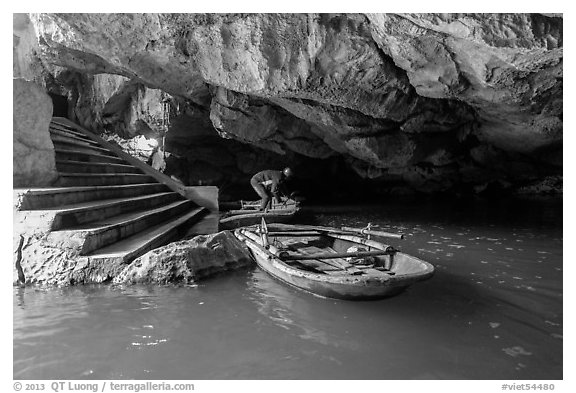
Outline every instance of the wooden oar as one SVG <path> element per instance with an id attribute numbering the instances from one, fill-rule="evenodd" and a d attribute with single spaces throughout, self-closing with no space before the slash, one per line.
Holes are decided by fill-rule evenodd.
<path id="1" fill-rule="evenodd" d="M 238 234 L 238 238 L 242 241 L 255 253 L 260 255 L 261 257 L 270 259 L 271 258 L 275 258 L 276 256 L 272 254 L 269 250 L 264 249 L 258 242 L 246 236 L 249 232 L 240 231 L 236 233 Z"/>
<path id="2" fill-rule="evenodd" d="M 345 231 L 354 232 L 358 233 L 371 235 L 383 237 L 387 237 L 400 239 L 404 239 L 404 235 L 402 234 L 397 234 L 388 232 L 380 231 L 369 230 L 364 228 L 342 227 L 341 229 Z"/>
<path id="3" fill-rule="evenodd" d="M 330 228 L 314 226 L 301 226 L 297 227 L 293 227 L 297 231 L 291 231 L 287 228 L 279 228 L 275 227 L 276 231 L 269 232 L 269 236 L 281 237 L 294 236 L 315 236 L 324 235 L 361 244 L 374 248 L 378 250 L 383 250 L 391 252 L 395 252 L 394 247 L 377 242 L 373 240 L 363 238 L 358 236 L 357 234 L 346 231 L 337 230 Z M 281 229 L 287 229 L 284 231 Z M 307 229 L 313 229 L 311 230 L 305 230 Z"/>
<path id="4" fill-rule="evenodd" d="M 272 237 L 297 237 L 301 236 L 305 237 L 314 236 L 320 236 L 321 234 L 320 232 L 316 231 L 305 231 L 289 232 L 285 232 L 271 231 L 267 234 Z"/>
<path id="5" fill-rule="evenodd" d="M 318 226 L 307 226 L 292 226 L 289 228 L 274 228 L 274 233 L 281 233 L 279 232 L 289 233 L 292 231 L 297 235 L 301 234 L 298 232 L 316 231 L 330 233 L 336 233 L 349 234 L 353 233 L 366 234 L 384 237 L 389 237 L 393 238 L 404 239 L 404 235 L 387 232 L 369 230 L 361 228 L 343 227 L 339 230 L 334 228 Z M 302 234 L 301 236 L 306 236 Z"/>
<path id="6" fill-rule="evenodd" d="M 262 245 L 266 248 L 268 248 L 269 244 L 268 234 L 268 230 L 266 222 L 264 218 L 264 217 L 261 218 L 260 233 L 262 241 Z"/>
<path id="7" fill-rule="evenodd" d="M 243 230 L 239 232 L 245 237 L 251 240 L 251 241 L 259 246 L 263 247 L 262 243 L 263 239 L 254 233 L 249 231 Z M 268 246 L 264 248 L 267 249 L 272 255 L 277 256 L 282 252 L 279 250 L 274 246 L 270 244 L 268 244 Z"/>
<path id="8" fill-rule="evenodd" d="M 286 207 L 284 208 L 274 208 L 267 211 L 258 210 L 254 209 L 238 210 L 230 210 L 225 213 L 232 215 L 273 215 L 290 213 L 296 210 L 296 207 Z"/>
<path id="9" fill-rule="evenodd" d="M 397 251 L 392 246 L 383 244 L 379 242 L 372 240 L 360 237 L 354 234 L 341 233 L 335 232 L 326 232 L 327 236 L 356 243 L 364 245 L 373 248 L 377 250 L 384 251 L 392 253 Z"/>
<path id="10" fill-rule="evenodd" d="M 322 254 L 298 254 L 288 253 L 284 254 L 282 253 L 278 256 L 283 260 L 298 260 L 321 259 L 334 259 L 338 258 L 359 257 L 389 255 L 395 253 L 392 251 L 376 250 L 374 251 L 369 251 L 347 252 L 326 253 Z"/>
<path id="11" fill-rule="evenodd" d="M 277 208 L 286 208 L 291 207 L 298 204 L 297 203 L 297 202 L 293 200 L 287 200 L 285 201 L 280 203 L 274 202 L 272 202 L 271 207 L 272 209 Z M 240 201 L 242 210 L 243 209 L 250 210 L 258 209 L 259 208 L 261 203 L 260 201 L 248 202 L 244 201 Z"/>

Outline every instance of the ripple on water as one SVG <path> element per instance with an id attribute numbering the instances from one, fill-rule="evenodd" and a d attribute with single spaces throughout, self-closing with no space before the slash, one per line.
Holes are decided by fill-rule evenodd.
<path id="1" fill-rule="evenodd" d="M 508 355 L 512 357 L 524 356 L 528 356 L 532 355 L 532 352 L 530 352 L 526 351 L 523 347 L 519 346 L 513 346 L 515 347 L 503 348 L 502 347 L 502 351 L 503 351 Z"/>

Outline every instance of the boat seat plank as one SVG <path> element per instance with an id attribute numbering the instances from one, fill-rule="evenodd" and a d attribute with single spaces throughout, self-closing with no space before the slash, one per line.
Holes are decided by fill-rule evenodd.
<path id="1" fill-rule="evenodd" d="M 302 263 L 313 263 L 323 265 L 327 265 L 336 272 L 340 274 L 348 274 L 353 273 L 358 274 L 362 274 L 363 272 L 355 266 L 349 263 L 343 258 L 333 258 L 328 261 L 326 260 L 313 260 L 299 261 Z M 300 254 L 311 255 L 320 254 L 332 250 L 330 247 L 325 247 L 321 248 L 313 245 L 308 244 L 302 247 L 298 247 L 297 250 Z M 333 265 L 338 265 L 342 267 L 340 268 Z"/>
<path id="2" fill-rule="evenodd" d="M 276 238 L 272 239 L 271 243 L 279 248 L 298 252 L 312 255 L 320 250 L 318 247 L 307 246 L 307 240 L 312 241 L 317 241 L 318 237 L 311 237 L 308 239 L 301 238 L 295 239 L 286 238 L 282 239 L 280 248 L 279 246 Z M 287 262 L 291 265 L 309 266 L 311 268 L 327 274 L 341 274 L 345 272 L 338 267 L 330 265 L 324 261 L 316 260 L 307 260 L 305 261 L 293 261 Z M 307 252 L 303 251 L 307 248 L 313 248 Z"/>
<path id="3" fill-rule="evenodd" d="M 362 270 L 364 273 L 377 276 L 386 275 L 390 275 L 389 271 L 373 268 L 375 267 L 366 267 L 362 265 L 353 265 L 341 258 L 337 260 L 341 260 L 348 264 L 357 268 L 358 269 Z M 330 250 L 336 252 L 335 250 L 330 247 L 327 247 L 327 250 Z"/>
<path id="4" fill-rule="evenodd" d="M 307 260 L 305 261 L 290 261 L 289 265 L 295 267 L 299 267 L 299 266 L 308 268 L 312 271 L 318 271 L 318 272 L 332 275 L 337 274 L 342 274 L 344 271 L 334 266 L 332 266 L 317 260 Z M 308 270 L 307 268 L 302 270 Z"/>
<path id="5" fill-rule="evenodd" d="M 305 246 L 303 242 L 298 241 L 297 243 L 293 244 L 289 247 L 297 251 L 302 254 L 311 255 L 319 252 L 323 250 L 319 248 L 314 246 Z M 341 270 L 322 261 L 316 260 L 307 260 L 305 261 L 299 261 L 300 263 L 305 264 L 312 265 L 319 270 Z"/>
<path id="6" fill-rule="evenodd" d="M 306 238 L 274 238 L 272 239 L 277 240 L 286 247 L 289 248 L 293 250 L 298 250 L 298 248 L 304 246 L 310 241 L 316 240 L 318 238 L 316 237 L 310 237 Z"/>

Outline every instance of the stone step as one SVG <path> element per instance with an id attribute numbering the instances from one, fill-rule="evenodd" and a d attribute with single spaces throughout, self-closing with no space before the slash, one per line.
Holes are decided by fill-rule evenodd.
<path id="1" fill-rule="evenodd" d="M 114 163 L 99 163 L 68 160 L 56 160 L 56 167 L 59 172 L 76 173 L 134 173 L 143 174 L 142 170 L 131 165 Z"/>
<path id="2" fill-rule="evenodd" d="M 90 186 L 113 185 L 128 184 L 151 183 L 157 182 L 156 180 L 150 176 L 145 174 L 128 174 L 94 173 L 59 173 L 60 176 L 55 185 L 58 186 Z"/>
<path id="3" fill-rule="evenodd" d="M 160 224 L 189 212 L 193 209 L 199 212 L 200 210 L 194 202 L 187 200 L 180 200 L 152 209 L 127 213 L 115 216 L 110 218 L 64 230 L 51 232 L 48 239 L 56 244 L 66 245 L 69 247 L 78 247 L 81 255 L 85 255 L 90 252 L 95 250 L 115 243 L 156 225 Z"/>
<path id="4" fill-rule="evenodd" d="M 73 132 L 79 135 L 84 135 L 84 132 L 75 125 L 77 124 L 70 122 L 70 124 L 69 124 L 65 121 L 63 122 L 53 117 L 51 122 L 50 123 L 50 127 L 59 128 L 59 129 L 68 131 Z M 66 120 L 70 121 L 67 119 L 62 118 L 62 119 Z M 74 124 L 74 126 L 71 125 Z"/>
<path id="5" fill-rule="evenodd" d="M 57 131 L 63 135 L 66 135 L 75 137 L 80 139 L 87 140 L 91 141 L 92 139 L 87 135 L 76 129 L 69 128 L 53 122 L 49 126 L 50 132 Z"/>
<path id="6" fill-rule="evenodd" d="M 89 145 L 77 142 L 62 138 L 58 138 L 54 137 L 51 138 L 55 148 L 62 149 L 80 151 L 85 152 L 98 153 L 104 155 L 117 156 L 109 150 L 98 145 Z"/>
<path id="7" fill-rule="evenodd" d="M 52 224 L 52 230 L 66 229 L 89 223 L 96 222 L 121 214 L 158 207 L 182 199 L 182 196 L 174 192 L 164 192 L 153 194 L 124 198 L 119 198 L 96 201 L 92 201 L 57 207 L 52 209 L 44 209 L 47 211 L 55 211 L 56 214 Z"/>
<path id="8" fill-rule="evenodd" d="M 157 225 L 130 237 L 115 243 L 109 246 L 104 247 L 87 254 L 92 259 L 96 259 L 98 263 L 118 263 L 119 261 L 127 263 L 149 251 L 181 237 L 187 230 L 189 226 L 200 219 L 207 209 L 199 207 L 171 221 Z"/>
<path id="9" fill-rule="evenodd" d="M 91 162 L 118 163 L 122 163 L 126 164 L 124 160 L 116 156 L 104 155 L 98 152 L 90 151 L 78 151 L 80 150 L 65 148 L 67 149 L 59 148 L 55 148 L 56 155 L 56 159 L 63 161 L 67 160 L 74 161 Z"/>
<path id="10" fill-rule="evenodd" d="M 54 128 L 50 128 L 51 138 L 63 138 L 68 139 L 72 141 L 75 141 L 81 144 L 92 145 L 99 145 L 98 142 L 94 141 L 90 139 L 86 136 L 80 136 L 77 134 L 70 133 L 70 132 Z"/>
<path id="11" fill-rule="evenodd" d="M 97 200 L 99 200 L 137 196 L 171 191 L 168 187 L 159 183 L 146 183 L 142 184 L 117 185 L 107 186 L 60 187 L 13 190 L 19 200 L 17 204 L 19 210 L 37 210 Z"/>

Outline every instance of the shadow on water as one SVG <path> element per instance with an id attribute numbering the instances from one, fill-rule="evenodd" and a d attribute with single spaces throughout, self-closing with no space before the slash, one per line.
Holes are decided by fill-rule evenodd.
<path id="1" fill-rule="evenodd" d="M 398 220 L 408 220 L 421 223 L 429 222 L 468 225 L 475 227 L 480 224 L 487 225 L 506 226 L 528 224 L 532 226 L 541 227 L 561 228 L 563 216 L 563 198 L 554 198 L 514 198 L 492 199 L 419 199 L 409 203 L 396 199 L 388 199 L 375 203 L 356 205 L 329 205 L 303 206 L 304 218 L 309 223 L 319 224 L 322 220 L 317 218 L 319 214 L 336 215 L 346 215 L 362 217 L 367 224 L 371 220 L 393 219 Z"/>

